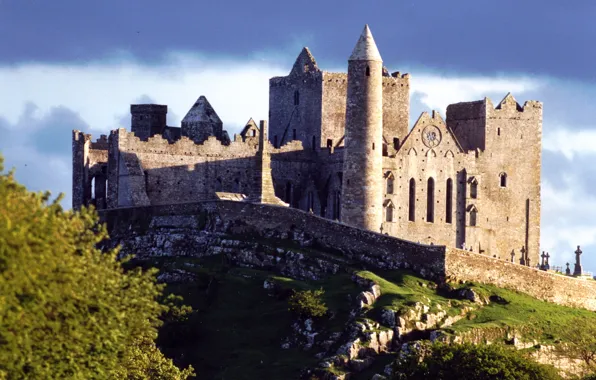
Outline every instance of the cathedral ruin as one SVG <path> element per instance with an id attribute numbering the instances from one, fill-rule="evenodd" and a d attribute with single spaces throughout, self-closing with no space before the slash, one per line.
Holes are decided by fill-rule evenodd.
<path id="1" fill-rule="evenodd" d="M 269 121 L 256 124 L 251 118 L 241 133 L 230 138 L 215 110 L 204 96 L 200 97 L 185 116 L 180 127 L 166 126 L 167 106 L 151 104 L 131 105 L 131 132 L 119 128 L 93 142 L 91 135 L 73 130 L 73 208 L 94 204 L 98 210 L 189 203 L 216 199 L 270 204 L 295 208 L 347 225 L 416 242 L 459 248 L 532 266 L 539 263 L 542 103 L 528 100 L 521 106 L 510 93 L 496 105 L 489 99 L 448 105 L 445 119 L 438 112 L 422 113 L 410 129 L 410 75 L 397 72 L 390 73 L 385 67 L 370 30 L 366 25 L 348 61 L 347 74 L 322 71 L 307 47 L 301 51 L 288 76 L 269 79 Z"/>

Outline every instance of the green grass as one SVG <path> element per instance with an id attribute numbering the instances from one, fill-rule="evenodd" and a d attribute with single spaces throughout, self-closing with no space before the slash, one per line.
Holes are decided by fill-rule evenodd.
<path id="1" fill-rule="evenodd" d="M 355 297 L 361 290 L 350 278 L 349 268 L 323 281 L 300 281 L 255 269 L 229 267 L 220 255 L 204 258 L 180 257 L 163 257 L 144 262 L 143 267 L 156 266 L 164 270 L 183 269 L 196 275 L 197 279 L 193 284 L 168 285 L 167 292 L 182 295 L 186 303 L 196 309 L 196 317 L 193 321 L 196 334 L 176 337 L 178 344 L 163 349 L 167 356 L 176 358 L 176 363 L 181 366 L 192 364 L 195 368 L 199 378 L 217 379 L 294 379 L 304 367 L 314 366 L 320 361 L 313 356 L 319 351 L 316 347 L 307 352 L 295 348 L 284 350 L 280 348 L 283 338 L 289 335 L 295 318 L 288 310 L 287 300 L 269 296 L 262 283 L 267 279 L 273 279 L 281 288 L 302 290 L 325 289 L 324 302 L 337 317 L 319 322 L 329 331 L 342 331 L 351 307 L 347 296 Z M 403 312 L 420 302 L 430 307 L 431 312 L 438 311 L 439 306 L 450 315 L 459 315 L 464 306 L 473 306 L 475 310 L 452 326 L 444 329 L 445 333 L 458 335 L 474 332 L 475 336 L 484 334 L 494 340 L 504 339 L 506 331 L 514 331 L 526 341 L 535 340 L 547 344 L 557 341 L 559 334 L 577 317 L 590 318 L 596 323 L 596 313 L 547 303 L 522 294 L 488 285 L 465 284 L 484 297 L 492 297 L 494 301 L 485 306 L 474 305 L 471 301 L 458 299 L 453 293 L 436 289 L 436 284 L 403 270 L 386 271 L 357 271 L 359 275 L 380 284 L 382 296 L 363 316 L 380 322 L 380 312 L 387 308 Z M 369 378 L 391 360 L 391 353 L 378 360 L 373 367 L 354 379 Z M 330 256 L 326 253 L 307 249 L 291 247 L 307 255 Z"/>
<path id="2" fill-rule="evenodd" d="M 316 348 L 308 352 L 295 348 L 284 350 L 280 348 L 283 338 L 291 334 L 291 325 L 296 319 L 288 310 L 287 301 L 271 297 L 263 286 L 265 280 L 270 277 L 282 287 L 301 290 L 322 288 L 326 290 L 324 298 L 327 305 L 337 316 L 324 324 L 329 331 L 342 331 L 349 309 L 347 294 L 355 295 L 359 290 L 347 274 L 338 274 L 325 281 L 306 282 L 273 275 L 265 271 L 241 268 L 231 268 L 226 272 L 220 264 L 221 260 L 213 257 L 198 261 L 200 268 L 191 268 L 184 265 L 186 258 L 160 259 L 162 265 L 170 268 L 179 267 L 197 274 L 197 282 L 192 284 L 177 284 L 168 286 L 167 292 L 183 296 L 185 303 L 198 311 L 198 335 L 190 342 L 181 337 L 176 347 L 168 347 L 164 349 L 167 355 L 175 358 L 178 365 L 193 364 L 200 378 L 217 379 L 295 379 L 302 368 L 315 365 L 319 360 L 313 356 L 318 352 Z M 215 278 L 217 285 L 214 295 L 208 296 L 206 290 L 211 278 Z"/>
<path id="3" fill-rule="evenodd" d="M 550 343 L 559 339 L 559 333 L 572 323 L 573 319 L 578 317 L 592 319 L 596 324 L 596 313 L 586 310 L 562 306 L 538 300 L 529 296 L 514 291 L 503 289 L 488 285 L 475 285 L 474 289 L 489 295 L 498 296 L 506 301 L 503 303 L 493 302 L 474 312 L 474 319 L 463 319 L 452 326 L 452 332 L 456 333 L 465 331 L 474 328 L 500 328 L 516 330 L 523 336 L 529 339 L 535 339 L 543 343 Z"/>

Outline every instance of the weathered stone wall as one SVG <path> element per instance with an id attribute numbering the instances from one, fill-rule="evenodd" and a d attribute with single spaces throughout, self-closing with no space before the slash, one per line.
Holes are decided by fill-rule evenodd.
<path id="1" fill-rule="evenodd" d="M 318 71 L 308 71 L 299 73 L 293 72 L 290 76 L 271 78 L 270 83 L 269 104 L 270 133 L 269 138 L 270 142 L 278 147 L 292 140 L 300 140 L 305 148 L 313 150 L 321 146 L 321 123 L 322 73 Z"/>
<path id="2" fill-rule="evenodd" d="M 322 85 L 322 121 L 321 130 L 322 146 L 326 148 L 329 144 L 333 147 L 339 147 L 344 145 L 344 140 L 346 116 L 347 80 L 347 75 L 344 73 L 337 73 L 323 72 Z"/>
<path id="3" fill-rule="evenodd" d="M 478 216 L 482 223 L 487 225 L 496 232 L 495 239 L 496 252 L 501 258 L 510 259 L 510 251 L 514 250 L 519 263 L 521 247 L 525 247 L 531 266 L 539 264 L 540 244 L 540 200 L 542 133 L 542 103 L 530 101 L 521 106 L 509 95 L 495 108 L 487 99 L 486 149 L 477 160 L 478 173 L 482 173 L 482 180 L 479 187 Z M 501 182 L 501 176 L 505 176 L 504 187 Z"/>
<path id="4" fill-rule="evenodd" d="M 206 248 L 205 231 L 226 236 L 243 236 L 247 239 L 269 239 L 273 241 L 287 241 L 303 247 L 311 247 L 351 259 L 366 266 L 385 269 L 396 268 L 410 268 L 426 277 L 438 279 L 442 278 L 445 247 L 422 245 L 376 233 L 351 227 L 290 208 L 268 205 L 229 201 L 211 201 L 194 203 L 106 210 L 101 213 L 102 219 L 106 221 L 112 238 L 126 246 L 129 251 L 124 253 L 136 253 L 135 241 L 142 242 L 144 236 L 152 233 L 152 228 L 158 220 L 161 226 L 168 225 L 172 231 L 176 231 L 175 237 L 179 237 L 176 244 L 164 243 L 170 239 L 167 232 L 155 238 L 152 255 L 175 255 L 179 253 L 187 255 L 202 255 Z"/>
<path id="5" fill-rule="evenodd" d="M 388 76 L 383 76 L 383 136 L 386 143 L 390 146 L 399 146 L 403 141 L 409 132 L 410 88 L 410 82 L 409 84 L 410 75 L 406 73 L 395 72 Z M 394 144 L 394 139 L 397 139 L 397 144 Z"/>
<path id="6" fill-rule="evenodd" d="M 100 215 L 107 224 L 113 244 L 123 244 L 123 254 L 136 254 L 142 256 L 169 256 L 184 255 L 197 256 L 234 251 L 235 241 L 273 243 L 282 246 L 294 245 L 298 247 L 311 248 L 337 256 L 366 267 L 385 269 L 408 268 L 426 277 L 439 281 L 465 281 L 491 284 L 521 292 L 542 300 L 563 305 L 596 310 L 596 281 L 579 279 L 539 270 L 459 249 L 421 244 L 347 226 L 294 209 L 269 205 L 229 201 L 210 201 L 183 204 L 102 210 Z M 244 255 L 250 253 L 242 246 Z M 213 245 L 221 245 L 223 249 L 218 249 Z"/>
<path id="7" fill-rule="evenodd" d="M 74 130 L 72 137 L 72 158 L 73 170 L 72 203 L 75 210 L 83 206 L 93 204 L 99 209 L 106 208 L 107 195 L 106 190 L 107 174 L 108 152 L 108 143 L 107 136 L 102 135 L 93 143 L 91 135 Z"/>
<path id="8" fill-rule="evenodd" d="M 137 206 L 187 202 L 213 198 L 216 192 L 227 192 L 246 193 L 253 180 L 252 173 L 255 167 L 256 149 L 251 145 L 240 142 L 233 142 L 229 145 L 224 145 L 213 136 L 202 144 L 197 144 L 184 137 L 172 144 L 158 135 L 150 138 L 145 142 L 123 129 L 112 132 L 110 150 L 116 162 L 109 170 L 114 179 L 109 184 L 115 188 L 114 194 L 118 200 L 116 207 Z"/>
<path id="9" fill-rule="evenodd" d="M 445 260 L 445 275 L 447 279 L 469 281 L 492 284 L 501 287 L 521 292 L 542 300 L 568 306 L 585 308 L 591 310 L 596 310 L 596 281 L 576 278 L 539 270 L 517 264 L 454 248 L 447 248 Z"/>

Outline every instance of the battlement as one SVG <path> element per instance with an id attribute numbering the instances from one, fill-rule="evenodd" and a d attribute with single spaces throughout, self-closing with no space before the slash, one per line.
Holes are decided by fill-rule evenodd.
<path id="1" fill-rule="evenodd" d="M 107 136 L 102 134 L 95 142 L 91 142 L 91 144 L 90 148 L 92 149 L 103 150 L 107 150 L 109 145 L 108 139 Z"/>
<path id="2" fill-rule="evenodd" d="M 410 74 L 408 73 L 403 73 L 403 74 L 398 71 L 391 73 L 391 77 L 395 78 L 408 79 L 410 78 Z"/>
<path id="3" fill-rule="evenodd" d="M 190 156 L 210 156 L 233 157 L 243 157 L 252 156 L 256 153 L 257 147 L 253 144 L 249 144 L 242 141 L 233 141 L 229 145 L 225 145 L 214 136 L 210 136 L 208 139 L 201 143 L 197 143 L 184 135 L 178 141 L 171 142 L 159 134 L 152 136 L 146 141 L 142 140 L 132 132 L 129 132 L 122 128 L 117 130 L 111 131 L 112 135 L 117 134 L 119 150 L 138 153 L 151 153 Z"/>

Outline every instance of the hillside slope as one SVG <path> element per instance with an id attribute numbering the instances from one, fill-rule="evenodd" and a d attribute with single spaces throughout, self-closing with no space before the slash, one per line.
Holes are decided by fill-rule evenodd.
<path id="1" fill-rule="evenodd" d="M 526 295 L 492 286 L 468 283 L 441 287 L 406 270 L 368 271 L 343 263 L 335 270 L 319 279 L 294 279 L 263 269 L 231 265 L 223 254 L 207 257 L 160 257 L 146 258 L 137 264 L 161 268 L 160 280 L 168 283 L 167 292 L 182 296 L 185 304 L 192 307 L 192 312 L 167 321 L 160 333 L 159 344 L 166 355 L 173 357 L 179 366 L 193 365 L 201 379 L 291 379 L 342 378 L 349 373 L 351 379 L 371 379 L 375 373 L 381 374 L 403 344 L 422 339 L 438 339 L 450 342 L 505 343 L 527 351 L 539 361 L 554 364 L 563 370 L 574 370 L 573 363 L 552 353 L 550 347 L 560 341 L 561 334 L 574 318 L 581 317 L 596 321 L 594 312 L 561 306 L 537 300 Z M 313 320 L 302 320 L 288 311 L 288 298 L 292 290 L 324 289 L 324 300 L 329 310 L 326 316 Z M 317 256 L 325 253 L 306 251 L 302 254 Z"/>

